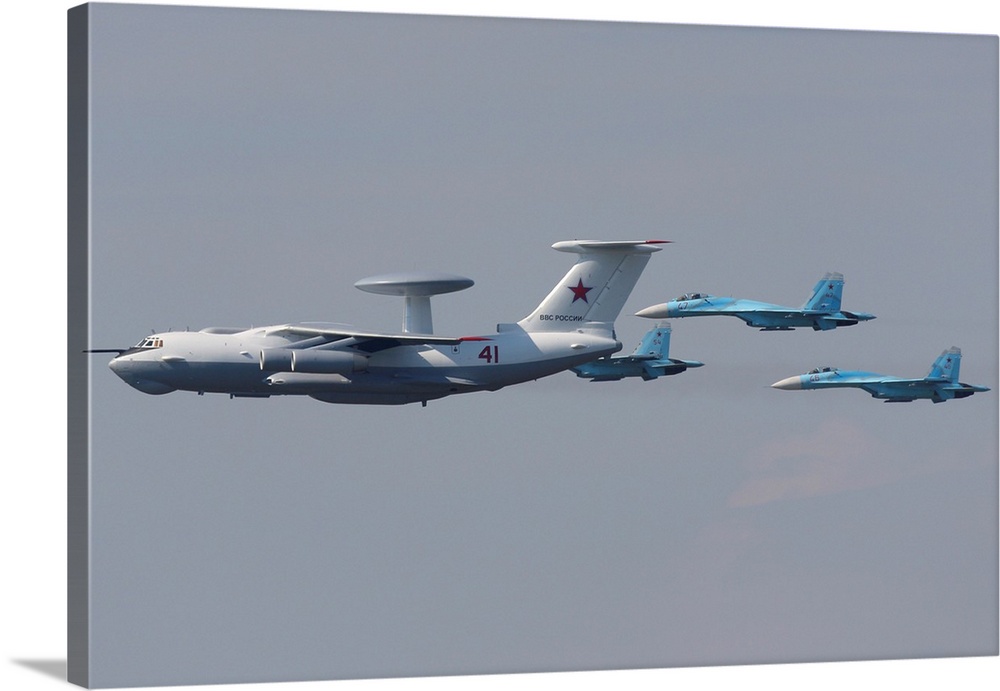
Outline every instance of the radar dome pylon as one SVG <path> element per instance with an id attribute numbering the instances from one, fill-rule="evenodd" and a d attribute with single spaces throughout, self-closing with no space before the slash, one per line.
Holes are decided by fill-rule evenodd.
<path id="1" fill-rule="evenodd" d="M 452 274 L 423 272 L 409 272 L 405 273 L 378 275 L 359 280 L 354 284 L 356 288 L 371 293 L 404 297 L 404 313 L 402 327 L 403 333 L 426 334 L 433 334 L 432 314 L 430 296 L 463 290 L 474 285 L 474 281 L 468 278 Z"/>

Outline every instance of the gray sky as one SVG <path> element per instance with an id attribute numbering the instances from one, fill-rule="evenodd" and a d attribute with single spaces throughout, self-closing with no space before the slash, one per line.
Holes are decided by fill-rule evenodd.
<path id="1" fill-rule="evenodd" d="M 435 326 L 441 333 L 478 333 L 527 314 L 568 267 L 548 245 L 561 239 L 655 237 L 677 241 L 652 260 L 626 312 L 696 289 L 800 305 L 823 271 L 846 273 L 845 306 L 877 313 L 877 322 L 831 333 L 758 333 L 733 320 L 674 323 L 673 355 L 706 361 L 706 368 L 656 383 L 587 384 L 568 374 L 496 393 L 453 397 L 422 409 L 327 406 L 308 399 L 239 400 L 187 394 L 143 397 L 100 368 L 94 375 L 94 679 L 126 684 L 548 670 L 982 654 L 996 652 L 996 395 L 942 405 L 885 406 L 859 392 L 789 393 L 768 389 L 769 383 L 821 363 L 922 376 L 941 349 L 963 347 L 963 380 L 996 386 L 996 41 L 989 38 L 113 6 L 96 6 L 93 25 L 93 345 L 127 346 L 149 330 L 323 319 L 395 329 L 402 307 L 395 301 L 354 291 L 352 282 L 373 273 L 409 269 L 449 270 L 475 278 L 474 289 L 435 301 Z M 635 341 L 649 324 L 624 315 L 618 333 Z"/>
<path id="2" fill-rule="evenodd" d="M 656 383 L 587 384 L 568 374 L 496 393 L 453 397 L 423 409 L 328 406 L 306 399 L 231 401 L 221 396 L 142 397 L 101 369 L 94 376 L 94 642 L 96 678 L 116 683 L 254 680 L 987 654 L 996 651 L 996 395 L 942 405 L 885 406 L 859 392 L 785 393 L 767 385 L 820 363 L 918 376 L 945 347 L 963 347 L 963 380 L 996 386 L 996 41 L 973 37 L 98 6 L 93 21 L 93 345 L 127 346 L 148 330 L 327 319 L 382 329 L 398 326 L 401 305 L 350 287 L 368 274 L 407 269 L 451 270 L 475 278 L 475 288 L 434 303 L 439 333 L 478 333 L 527 314 L 567 268 L 567 258 L 547 248 L 559 239 L 657 237 L 677 241 L 651 260 L 626 312 L 696 289 L 800 305 L 823 271 L 846 273 L 845 306 L 877 313 L 877 322 L 831 333 L 759 333 L 731 320 L 674 323 L 673 355 L 706 361 L 706 368 Z M 618 333 L 629 343 L 649 324 L 624 315 Z"/>
<path id="3" fill-rule="evenodd" d="M 707 367 L 652 383 L 587 384 L 568 374 L 509 389 L 400 408 L 329 406 L 307 399 L 238 400 L 181 393 L 153 398 L 128 389 L 98 362 L 94 375 L 94 650 L 111 683 L 227 681 L 235 668 L 253 679 L 593 668 L 983 654 L 996 652 L 996 393 L 948 404 L 883 405 L 856 391 L 780 393 L 767 384 L 821 363 L 922 377 L 941 349 L 963 347 L 962 380 L 997 387 L 996 38 L 152 8 L 104 6 L 94 21 L 93 345 L 128 346 L 149 330 L 326 319 L 388 330 L 399 325 L 399 303 L 353 290 L 353 281 L 373 273 L 426 268 L 470 275 L 476 287 L 435 301 L 435 325 L 442 334 L 476 333 L 527 314 L 567 269 L 567 257 L 547 248 L 558 239 L 660 237 L 677 242 L 652 258 L 625 314 L 692 289 L 799 305 L 823 271 L 846 273 L 845 306 L 877 313 L 877 321 L 830 333 L 759 333 L 734 320 L 674 321 L 672 356 L 703 360 Z M 650 323 L 623 315 L 618 332 L 630 347 Z M 178 678 L 178 664 L 210 677 Z"/>

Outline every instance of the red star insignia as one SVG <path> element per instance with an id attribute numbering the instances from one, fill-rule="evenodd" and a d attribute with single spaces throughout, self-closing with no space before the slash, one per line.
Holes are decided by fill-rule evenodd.
<path id="1" fill-rule="evenodd" d="M 582 282 L 582 277 L 578 282 L 577 286 L 567 286 L 567 288 L 573 292 L 574 296 L 572 303 L 574 303 L 580 299 L 589 304 L 587 297 L 587 294 L 593 287 L 585 287 Z"/>

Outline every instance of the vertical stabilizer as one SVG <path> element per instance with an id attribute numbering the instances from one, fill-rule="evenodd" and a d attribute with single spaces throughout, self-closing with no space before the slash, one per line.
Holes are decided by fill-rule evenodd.
<path id="1" fill-rule="evenodd" d="M 826 274 L 814 287 L 812 296 L 803 306 L 803 310 L 812 310 L 834 312 L 840 311 L 844 281 L 843 273 L 832 272 Z"/>
<path id="2" fill-rule="evenodd" d="M 633 357 L 642 358 L 650 358 L 660 360 L 664 360 L 668 359 L 669 353 L 669 346 L 671 334 L 671 327 L 669 322 L 660 322 L 654 328 L 649 330 L 643 337 L 641 341 L 632 354 Z"/>
<path id="3" fill-rule="evenodd" d="M 958 382 L 959 373 L 961 358 L 961 351 L 958 347 L 952 346 L 951 348 L 943 352 L 934 362 L 928 376 L 929 379 L 946 379 L 952 382 Z"/>
<path id="4" fill-rule="evenodd" d="M 661 249 L 658 245 L 668 241 L 642 241 L 601 242 L 595 241 L 567 241 L 555 243 L 552 247 L 557 250 L 580 254 L 576 263 L 535 310 L 518 323 L 525 331 L 569 331 L 585 325 L 592 327 L 599 326 L 611 330 L 614 323 L 647 263 L 651 254 Z"/>

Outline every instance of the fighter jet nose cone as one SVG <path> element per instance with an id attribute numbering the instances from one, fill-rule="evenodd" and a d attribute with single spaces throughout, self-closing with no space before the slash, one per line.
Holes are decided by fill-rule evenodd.
<path id="1" fill-rule="evenodd" d="M 643 309 L 635 313 L 635 316 L 647 318 L 664 318 L 668 316 L 666 303 L 659 305 L 654 305 Z"/>
<path id="2" fill-rule="evenodd" d="M 802 388 L 800 376 L 793 376 L 781 380 L 771 385 L 772 388 L 784 390 L 799 390 Z"/>

